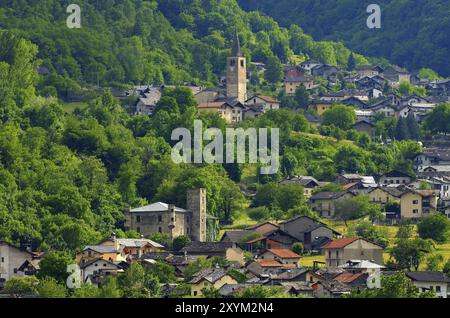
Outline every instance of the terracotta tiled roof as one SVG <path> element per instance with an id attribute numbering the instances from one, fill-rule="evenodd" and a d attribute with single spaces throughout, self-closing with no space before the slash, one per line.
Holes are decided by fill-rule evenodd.
<path id="1" fill-rule="evenodd" d="M 275 260 L 265 259 L 258 259 L 254 261 L 259 264 L 262 267 L 267 267 L 265 268 L 272 267 L 278 267 L 291 268 L 295 268 L 298 267 L 294 264 L 284 264 L 279 262 Z"/>
<path id="2" fill-rule="evenodd" d="M 260 266 L 265 267 L 282 267 L 283 265 L 283 264 L 275 260 L 265 259 L 257 259 L 256 261 Z"/>
<path id="3" fill-rule="evenodd" d="M 341 274 L 334 278 L 334 280 L 338 281 L 338 282 L 346 284 L 347 283 L 351 283 L 360 277 L 364 275 L 364 273 L 357 273 L 355 274 L 347 272 L 345 272 Z"/>
<path id="4" fill-rule="evenodd" d="M 226 103 L 222 102 L 207 102 L 209 103 L 205 103 L 198 105 L 198 108 L 219 108 L 221 107 Z"/>
<path id="5" fill-rule="evenodd" d="M 269 252 L 281 258 L 287 259 L 291 258 L 292 259 L 299 259 L 301 256 L 294 252 L 288 249 L 268 249 Z"/>
<path id="6" fill-rule="evenodd" d="M 320 248 L 325 249 L 336 249 L 343 248 L 348 245 L 352 243 L 357 240 L 359 239 L 357 238 L 341 238 L 327 243 Z"/>

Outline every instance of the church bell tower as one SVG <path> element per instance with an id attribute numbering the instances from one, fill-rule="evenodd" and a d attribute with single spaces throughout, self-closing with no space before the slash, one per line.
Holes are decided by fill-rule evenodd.
<path id="1" fill-rule="evenodd" d="M 247 80 L 246 63 L 246 59 L 241 50 L 239 38 L 237 31 L 235 34 L 231 56 L 227 58 L 227 97 L 231 99 L 235 99 L 242 103 L 245 103 L 247 96 Z"/>

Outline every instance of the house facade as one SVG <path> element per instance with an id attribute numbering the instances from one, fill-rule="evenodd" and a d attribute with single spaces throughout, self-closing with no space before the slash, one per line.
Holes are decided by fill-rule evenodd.
<path id="1" fill-rule="evenodd" d="M 437 211 L 438 203 L 438 194 L 433 190 L 409 190 L 402 194 L 400 204 L 401 202 L 401 217 L 407 219 L 419 219 L 429 215 L 432 213 Z"/>
<path id="2" fill-rule="evenodd" d="M 349 261 L 357 259 L 360 260 L 367 260 L 380 265 L 384 263 L 383 258 L 383 248 L 377 244 L 371 242 L 361 238 L 342 238 L 330 242 L 321 247 L 325 258 L 326 266 L 330 268 L 335 268 L 345 264 Z"/>
<path id="3" fill-rule="evenodd" d="M 325 241 L 332 240 L 335 235 L 340 235 L 325 224 L 307 216 L 297 216 L 280 224 L 282 230 L 287 233 L 296 238 L 301 242 L 306 250 L 310 250 L 315 248 L 321 243 Z"/>
<path id="4" fill-rule="evenodd" d="M 135 231 L 147 237 L 156 233 L 161 233 L 168 234 L 172 239 L 183 235 L 190 236 L 193 240 L 203 242 L 207 240 L 207 230 L 206 199 L 206 188 L 187 190 L 187 209 L 180 208 L 173 205 L 160 202 L 137 208 L 131 209 L 126 209 L 125 214 L 126 220 L 125 227 Z"/>
<path id="5" fill-rule="evenodd" d="M 22 250 L 12 245 L 2 241 L 0 241 L 0 287 L 4 285 L 11 277 L 15 276 L 19 276 L 19 269 L 24 262 L 29 261 L 31 262 L 33 258 L 33 254 L 25 250 Z"/>
<path id="6" fill-rule="evenodd" d="M 335 216 L 336 206 L 336 202 L 352 198 L 355 195 L 346 191 L 339 192 L 321 192 L 313 195 L 310 199 L 310 203 L 313 211 L 317 212 L 320 217 L 327 218 L 332 218 Z"/>

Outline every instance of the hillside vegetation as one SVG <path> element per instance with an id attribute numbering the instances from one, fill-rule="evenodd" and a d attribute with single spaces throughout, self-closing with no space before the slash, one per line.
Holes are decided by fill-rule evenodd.
<path id="1" fill-rule="evenodd" d="M 450 76 L 450 66 L 447 59 L 450 54 L 450 42 L 448 38 L 450 31 L 450 2 L 445 0 L 424 1 L 420 0 L 380 0 L 376 2 L 382 9 L 382 28 L 378 30 L 372 30 L 366 27 L 366 21 L 369 15 L 366 11 L 367 6 L 375 2 L 366 0 L 328 0 L 324 1 L 308 0 L 239 0 L 240 5 L 247 10 L 261 10 L 278 21 L 282 26 L 288 26 L 294 23 L 302 27 L 305 31 L 320 40 L 342 41 L 352 49 L 359 53 L 375 57 L 383 57 L 394 63 L 412 70 L 418 70 L 425 67 L 432 68 L 443 76 Z"/>

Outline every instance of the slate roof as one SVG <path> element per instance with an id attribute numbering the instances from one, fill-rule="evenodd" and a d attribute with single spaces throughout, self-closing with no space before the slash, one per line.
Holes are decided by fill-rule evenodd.
<path id="1" fill-rule="evenodd" d="M 164 246 L 156 242 L 149 239 L 134 239 L 118 238 L 117 241 L 118 241 L 120 245 L 122 245 L 126 247 L 142 247 L 148 244 L 158 248 L 164 248 Z"/>
<path id="2" fill-rule="evenodd" d="M 286 270 L 282 272 L 271 276 L 272 280 L 283 281 L 287 281 L 296 279 L 297 277 L 306 273 L 310 271 L 309 269 L 303 268 L 291 268 L 293 269 Z"/>
<path id="3" fill-rule="evenodd" d="M 435 282 L 450 283 L 450 277 L 449 277 L 445 274 L 441 272 L 428 271 L 424 271 L 420 272 L 418 271 L 416 272 L 407 272 L 406 275 L 410 278 L 415 281 L 428 282 Z"/>
<path id="4" fill-rule="evenodd" d="M 205 269 L 195 274 L 191 281 L 188 283 L 195 284 L 196 284 L 203 280 L 203 279 L 213 284 L 220 279 L 227 275 L 228 275 L 225 270 L 213 268 L 214 269 Z"/>
<path id="5" fill-rule="evenodd" d="M 313 200 L 325 200 L 336 199 L 341 197 L 347 193 L 349 193 L 345 191 L 335 192 L 334 192 L 325 191 L 314 194 L 310 199 Z"/>
<path id="6" fill-rule="evenodd" d="M 382 175 L 382 177 L 404 177 L 411 178 L 411 176 L 407 174 L 396 170 L 393 170 L 389 172 Z"/>
<path id="7" fill-rule="evenodd" d="M 161 202 L 156 202 L 158 203 L 155 203 L 140 207 L 136 208 L 130 210 L 130 212 L 168 212 L 169 210 L 169 204 Z M 182 208 L 176 207 L 175 207 L 175 212 L 186 212 L 188 211 Z"/>
<path id="8" fill-rule="evenodd" d="M 181 252 L 194 253 L 213 253 L 226 252 L 227 248 L 232 248 L 234 244 L 231 242 L 199 242 L 195 241 L 197 242 L 192 242 L 190 245 L 185 247 L 181 249 Z"/>
<path id="9" fill-rule="evenodd" d="M 242 238 L 256 233 L 258 232 L 247 230 L 240 230 L 238 231 L 226 231 L 223 236 L 221 241 L 222 241 L 226 238 L 227 238 L 232 242 L 236 243 L 240 243 Z"/>
<path id="10" fill-rule="evenodd" d="M 396 187 L 378 187 L 370 190 L 369 193 L 376 190 L 377 189 L 379 189 L 395 197 L 400 198 L 405 191 L 403 191 Z"/>
<path id="11" fill-rule="evenodd" d="M 85 251 L 90 249 L 91 250 L 97 252 L 101 254 L 116 253 L 117 253 L 120 251 L 116 249 L 114 245 L 88 245 L 82 250 Z"/>

